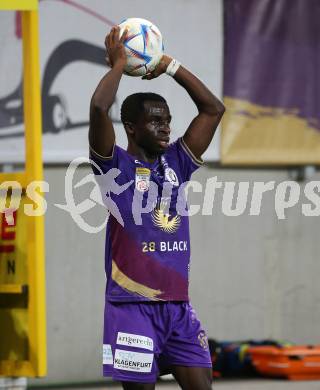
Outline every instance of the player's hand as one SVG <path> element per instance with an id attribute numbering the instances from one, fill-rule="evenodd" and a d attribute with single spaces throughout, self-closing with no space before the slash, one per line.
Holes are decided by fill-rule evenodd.
<path id="1" fill-rule="evenodd" d="M 120 38 L 120 26 L 114 26 L 106 37 L 105 40 L 105 45 L 107 54 L 106 55 L 106 61 L 108 66 L 113 67 L 117 64 L 119 64 L 124 67 L 127 62 L 127 58 L 125 50 L 124 43 L 127 35 L 127 31 L 126 29 Z"/>
<path id="2" fill-rule="evenodd" d="M 156 78 L 162 74 L 165 73 L 168 66 L 172 60 L 172 57 L 171 57 L 167 55 L 163 55 L 159 63 L 156 67 L 152 72 L 148 73 L 141 78 L 143 79 L 150 80 Z"/>

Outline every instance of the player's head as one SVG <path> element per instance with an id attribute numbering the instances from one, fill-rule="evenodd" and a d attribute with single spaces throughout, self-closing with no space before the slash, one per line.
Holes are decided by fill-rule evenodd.
<path id="1" fill-rule="evenodd" d="M 155 156 L 163 153 L 169 144 L 171 115 L 166 100 L 160 95 L 153 93 L 136 93 L 127 97 L 124 101 L 121 108 L 121 120 L 126 130 L 129 141 L 144 149 L 146 153 L 151 156 Z"/>

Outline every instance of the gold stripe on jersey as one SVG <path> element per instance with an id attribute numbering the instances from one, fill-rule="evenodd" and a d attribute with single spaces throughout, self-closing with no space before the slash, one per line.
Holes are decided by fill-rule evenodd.
<path id="1" fill-rule="evenodd" d="M 118 267 L 115 261 L 113 259 L 112 264 L 112 279 L 119 285 L 126 290 L 131 293 L 135 293 L 141 296 L 148 298 L 148 299 L 157 301 L 162 299 L 156 297 L 163 293 L 161 290 L 156 290 L 148 287 L 142 284 L 138 283 L 131 279 L 122 272 Z"/>

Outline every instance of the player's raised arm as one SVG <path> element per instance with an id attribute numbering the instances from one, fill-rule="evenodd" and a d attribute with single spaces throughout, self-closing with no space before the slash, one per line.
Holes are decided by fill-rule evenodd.
<path id="1" fill-rule="evenodd" d="M 200 158 L 209 145 L 213 137 L 215 131 L 222 117 L 225 110 L 224 106 L 220 100 L 212 94 L 210 90 L 193 74 L 169 56 L 164 55 L 160 63 L 154 71 L 143 78 L 151 79 L 160 75 L 161 74 L 166 72 L 172 75 L 175 80 L 183 87 L 185 88 L 197 107 L 198 111 L 198 115 L 193 119 L 185 133 L 183 138 L 188 147 L 196 158 Z"/>
<path id="2" fill-rule="evenodd" d="M 119 34 L 119 27 L 115 26 L 106 37 L 105 42 L 108 60 L 112 68 L 100 81 L 92 97 L 90 105 L 90 117 L 89 140 L 90 147 L 97 153 L 104 157 L 108 157 L 112 154 L 112 150 L 115 142 L 115 135 L 112 122 L 108 114 L 109 110 L 113 103 L 117 92 L 120 80 L 122 76 L 124 67 L 126 63 L 126 55 L 123 43 L 126 33 L 124 33 L 120 39 Z"/>

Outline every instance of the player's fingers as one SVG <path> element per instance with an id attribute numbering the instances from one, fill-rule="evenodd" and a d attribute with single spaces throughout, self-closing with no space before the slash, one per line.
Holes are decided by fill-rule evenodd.
<path id="1" fill-rule="evenodd" d="M 112 43 L 112 31 L 108 34 L 107 39 L 106 49 L 108 50 L 110 47 Z"/>
<path id="2" fill-rule="evenodd" d="M 119 34 L 120 30 L 119 26 L 114 26 L 113 29 L 113 43 L 115 43 L 119 42 Z"/>
<path id="3" fill-rule="evenodd" d="M 105 57 L 105 58 L 107 66 L 112 67 L 112 64 L 108 55 Z"/>
<path id="4" fill-rule="evenodd" d="M 114 25 L 111 29 L 110 34 L 110 39 L 109 44 L 112 45 L 114 44 L 115 40 L 115 27 Z"/>
<path id="5" fill-rule="evenodd" d="M 120 42 L 122 43 L 126 40 L 128 32 L 128 31 L 127 27 L 123 32 L 121 38 L 120 37 Z"/>
<path id="6" fill-rule="evenodd" d="M 108 50 L 108 49 L 110 45 L 110 41 L 111 37 L 110 39 L 110 33 L 108 34 L 107 35 L 105 39 L 105 46 L 107 50 Z"/>
<path id="7" fill-rule="evenodd" d="M 150 72 L 143 76 L 142 77 L 143 80 L 150 80 L 156 77 L 154 76 L 153 72 Z"/>

